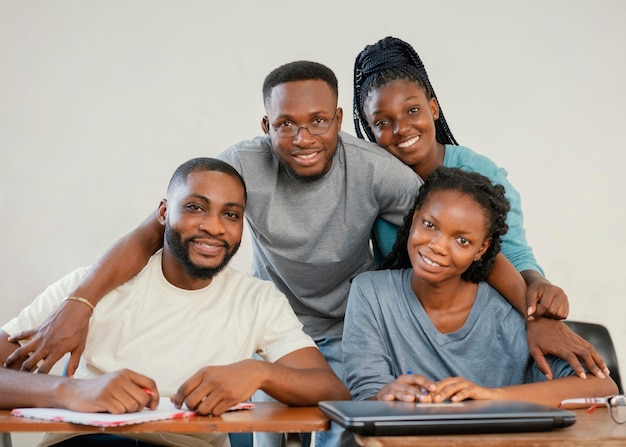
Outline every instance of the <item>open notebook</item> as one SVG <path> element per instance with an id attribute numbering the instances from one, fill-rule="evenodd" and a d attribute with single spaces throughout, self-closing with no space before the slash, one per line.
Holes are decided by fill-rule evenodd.
<path id="1" fill-rule="evenodd" d="M 514 432 L 533 431 L 545 431 L 572 425 L 576 420 L 575 414 L 569 411 L 526 402 L 514 401 L 505 401 L 469 400 L 458 403 L 426 404 L 391 401 L 324 401 L 319 404 L 320 409 L 331 419 L 351 431 L 367 436 L 410 435 L 468 433 Z"/>
<path id="2" fill-rule="evenodd" d="M 78 412 L 69 410 L 50 408 L 19 408 L 11 410 L 11 415 L 16 416 L 45 420 L 67 422 L 79 424 L 103 427 L 111 427 L 135 424 L 145 422 L 179 418 L 194 416 L 196 413 L 185 408 L 178 409 L 171 402 L 169 398 L 161 397 L 157 410 L 144 409 L 139 412 L 119 414 Z M 254 405 L 249 403 L 243 403 L 230 408 L 229 411 L 254 408 Z"/>

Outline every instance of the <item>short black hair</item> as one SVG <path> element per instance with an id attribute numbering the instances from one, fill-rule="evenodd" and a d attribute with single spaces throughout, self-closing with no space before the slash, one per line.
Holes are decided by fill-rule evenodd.
<path id="1" fill-rule="evenodd" d="M 336 97 L 338 97 L 338 82 L 336 76 L 332 70 L 326 66 L 320 63 L 309 61 L 295 61 L 283 65 L 275 69 L 266 76 L 263 85 L 263 101 L 266 103 L 271 94 L 272 89 L 278 85 L 290 82 L 309 80 L 321 80 L 327 83 Z"/>
<path id="2" fill-rule="evenodd" d="M 373 133 L 366 119 L 363 109 L 365 101 L 372 92 L 396 80 L 405 80 L 414 83 L 424 90 L 428 99 L 434 98 L 439 103 L 437 97 L 428 77 L 426 70 L 419 56 L 410 44 L 400 39 L 388 36 L 371 45 L 367 45 L 355 59 L 353 84 L 354 90 L 353 104 L 354 110 L 354 123 L 357 136 L 363 138 L 363 131 L 370 141 L 375 141 Z M 437 141 L 442 144 L 458 145 L 448 126 L 440 104 L 439 105 L 439 115 L 435 123 Z"/>
<path id="3" fill-rule="evenodd" d="M 440 166 L 429 175 L 421 187 L 413 209 L 405 216 L 403 225 L 399 232 L 392 251 L 381 264 L 381 269 L 395 268 L 410 268 L 411 264 L 407 250 L 407 244 L 414 214 L 426 201 L 431 194 L 438 191 L 454 190 L 470 197 L 480 205 L 485 212 L 489 226 L 486 237 L 492 239 L 489 246 L 479 261 L 474 261 L 466 271 L 461 275 L 462 279 L 477 283 L 486 279 L 492 268 L 496 255 L 500 252 L 501 238 L 508 230 L 506 219 L 510 206 L 509 202 L 505 196 L 505 188 L 501 185 L 495 185 L 486 177 L 478 173 L 464 171 L 458 168 L 452 168 Z"/>
<path id="4" fill-rule="evenodd" d="M 201 157 L 188 160 L 177 168 L 171 178 L 167 189 L 168 193 L 175 188 L 184 185 L 186 185 L 188 177 L 192 172 L 199 171 L 213 171 L 222 172 L 231 176 L 238 180 L 242 185 L 244 192 L 244 199 L 247 203 L 247 189 L 243 178 L 230 164 L 218 159 L 206 157 Z"/>

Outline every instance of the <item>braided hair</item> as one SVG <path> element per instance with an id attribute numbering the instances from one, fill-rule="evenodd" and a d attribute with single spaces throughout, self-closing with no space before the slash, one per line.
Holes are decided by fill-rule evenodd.
<path id="1" fill-rule="evenodd" d="M 388 269 L 411 268 L 411 264 L 407 249 L 407 245 L 414 213 L 426 202 L 431 194 L 439 191 L 454 190 L 470 197 L 484 210 L 489 226 L 486 237 L 492 239 L 490 245 L 479 260 L 473 262 L 461 276 L 464 280 L 477 283 L 485 280 L 492 268 L 497 254 L 500 252 L 501 238 L 508 230 L 508 226 L 505 222 L 510 205 L 504 194 L 505 190 L 502 185 L 495 185 L 486 177 L 478 173 L 464 171 L 458 168 L 451 168 L 440 166 L 429 175 L 421 187 L 413 209 L 405 216 L 403 225 L 399 232 L 392 251 L 382 263 L 380 269 Z"/>
<path id="2" fill-rule="evenodd" d="M 364 114 L 363 105 L 370 93 L 395 80 L 404 80 L 415 83 L 425 91 L 428 99 L 437 98 L 429 79 L 425 68 L 419 56 L 409 44 L 400 39 L 388 36 L 372 45 L 367 45 L 355 60 L 353 85 L 354 89 L 353 105 L 354 109 L 353 119 L 357 136 L 363 139 L 363 131 L 370 141 L 376 140 Z M 446 144 L 458 145 L 448 126 L 443 112 L 439 106 L 439 117 L 435 122 L 436 138 L 439 143 Z"/>

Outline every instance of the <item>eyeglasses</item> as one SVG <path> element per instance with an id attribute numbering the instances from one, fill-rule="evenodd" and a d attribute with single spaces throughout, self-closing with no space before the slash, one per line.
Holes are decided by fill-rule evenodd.
<path id="1" fill-rule="evenodd" d="M 587 413 L 592 413 L 599 405 L 605 404 L 613 421 L 618 424 L 622 424 L 626 423 L 626 395 L 616 395 L 603 398 L 596 398 L 590 401 L 593 405 L 587 409 Z"/>
<path id="2" fill-rule="evenodd" d="M 299 133 L 301 129 L 305 129 L 312 135 L 321 135 L 326 134 L 334 122 L 338 110 L 337 108 L 330 121 L 323 118 L 316 118 L 307 125 L 303 126 L 299 126 L 290 121 L 285 121 L 280 123 L 276 127 L 273 123 L 272 126 L 280 138 L 295 138 Z"/>

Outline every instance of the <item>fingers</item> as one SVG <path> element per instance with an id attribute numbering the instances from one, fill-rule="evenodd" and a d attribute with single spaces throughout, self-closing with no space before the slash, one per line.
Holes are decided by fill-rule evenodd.
<path id="1" fill-rule="evenodd" d="M 73 377 L 78 367 L 80 362 L 80 358 L 84 349 L 84 345 L 80 350 L 76 350 L 71 353 L 66 366 L 65 375 L 69 377 Z"/>
<path id="2" fill-rule="evenodd" d="M 30 330 L 25 330 L 12 335 L 7 339 L 9 340 L 7 341 L 16 343 L 22 340 L 27 340 L 31 338 L 32 338 L 32 336 L 36 334 L 36 329 L 28 329 Z"/>
<path id="3" fill-rule="evenodd" d="M 473 385 L 472 383 L 461 377 L 449 377 L 438 382 L 436 389 L 433 393 L 432 400 L 436 403 L 445 401 L 447 398 L 455 402 L 464 400 L 470 397 L 467 390 L 468 386 Z"/>
<path id="4" fill-rule="evenodd" d="M 538 298 L 536 294 L 532 293 L 527 293 L 526 299 L 527 305 L 527 318 L 532 321 L 535 317 L 537 313 L 537 302 Z"/>
<path id="5" fill-rule="evenodd" d="M 204 396 L 199 393 L 189 399 L 189 395 L 194 392 L 201 383 L 202 379 L 200 374 L 196 373 L 184 382 L 179 388 L 176 393 L 171 399 L 172 403 L 178 408 L 181 408 L 183 404 L 186 404 L 190 409 L 195 410 L 195 409 Z"/>
<path id="6" fill-rule="evenodd" d="M 43 351 L 38 355 L 44 360 L 38 365 L 37 373 L 48 374 L 54 365 L 61 359 L 64 354 L 59 354 L 56 352 L 50 352 L 45 355 Z M 65 375 L 71 376 L 66 371 Z M 34 354 L 31 358 L 35 357 Z"/>
<path id="7" fill-rule="evenodd" d="M 24 361 L 28 360 L 30 353 L 36 350 L 38 345 L 36 341 L 31 341 L 21 346 L 17 345 L 17 349 L 8 356 L 3 366 L 7 368 L 14 369 L 16 370 L 21 368 Z M 18 343 L 14 341 L 14 337 L 9 337 L 8 340 L 11 343 Z"/>
<path id="8" fill-rule="evenodd" d="M 566 319 L 569 313 L 569 302 L 566 294 L 561 288 L 546 281 L 541 281 L 540 285 L 533 287 L 529 287 L 527 292 L 528 316 L 537 317 L 543 316 L 555 319 Z"/>
<path id="9" fill-rule="evenodd" d="M 151 378 L 132 371 L 129 371 L 131 381 L 138 386 L 130 388 L 132 395 L 137 401 L 142 403 L 142 407 L 147 407 L 154 410 L 158 407 L 160 396 L 155 382 Z"/>
<path id="10" fill-rule="evenodd" d="M 409 402 L 418 401 L 424 403 L 429 402 L 433 399 L 429 393 L 436 390 L 436 385 L 426 378 L 418 374 L 407 373 L 401 376 L 381 389 L 377 395 L 377 399 L 382 400 L 397 400 Z"/>
<path id="11" fill-rule="evenodd" d="M 116 414 L 141 411 L 145 407 L 152 409 L 156 409 L 158 405 L 159 395 L 155 382 L 151 379 L 143 375 L 130 370 L 120 370 L 101 377 L 95 380 L 101 379 L 103 388 L 99 395 L 100 402 L 106 409 L 106 411 Z"/>
<path id="12" fill-rule="evenodd" d="M 577 351 L 576 362 L 580 365 L 579 359 L 584 363 L 590 373 L 603 380 L 610 372 L 606 364 L 599 354 L 592 345 L 585 341 L 585 344 Z M 576 371 L 578 376 L 585 378 L 583 366 L 581 365 Z M 580 369 L 582 372 L 582 376 L 579 372 Z M 572 363 L 569 364 L 573 367 Z"/>
<path id="13" fill-rule="evenodd" d="M 34 372 L 38 367 L 38 363 L 43 359 L 47 357 L 48 353 L 45 351 L 35 351 L 23 362 L 21 367 L 21 371 Z M 45 371 L 40 371 L 43 373 Z"/>
<path id="14" fill-rule="evenodd" d="M 551 380 L 553 376 L 551 369 L 547 361 L 543 352 L 539 349 L 530 349 L 530 353 L 534 360 L 538 369 L 541 371 L 548 380 Z"/>

